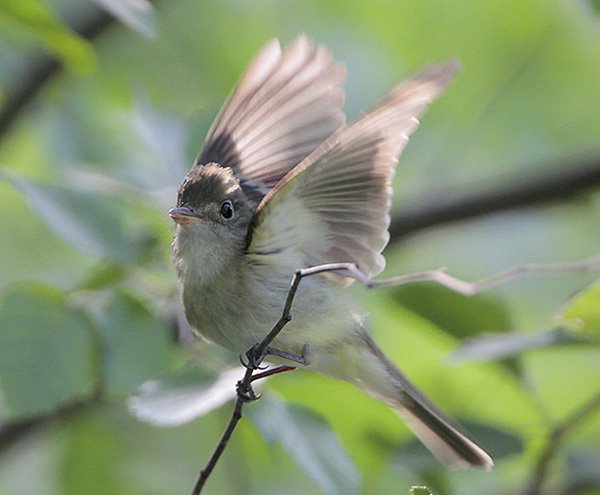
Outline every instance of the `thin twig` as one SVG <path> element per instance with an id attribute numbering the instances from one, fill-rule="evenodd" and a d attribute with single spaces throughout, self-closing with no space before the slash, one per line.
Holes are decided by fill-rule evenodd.
<path id="1" fill-rule="evenodd" d="M 419 282 L 429 281 L 437 283 L 463 295 L 471 296 L 500 286 L 524 275 L 537 275 L 555 273 L 573 273 L 593 270 L 600 267 L 600 255 L 596 255 L 586 259 L 568 263 L 530 264 L 520 265 L 474 282 L 465 281 L 451 275 L 444 269 L 412 273 L 379 281 L 371 281 L 366 284 L 370 287 L 379 288 L 404 285 Z"/>
<path id="2" fill-rule="evenodd" d="M 554 427 L 550 433 L 549 439 L 545 448 L 541 453 L 534 470 L 525 495 L 540 495 L 543 491 L 543 487 L 551 462 L 565 438 L 570 433 L 595 411 L 600 408 L 600 393 L 598 393 L 563 421 Z"/>
<path id="3" fill-rule="evenodd" d="M 243 379 L 238 384 L 238 393 L 231 418 L 219 442 L 208 463 L 201 471 L 192 492 L 193 495 L 199 495 L 205 483 L 212 472 L 215 466 L 227 445 L 232 434 L 242 416 L 242 409 L 243 405 L 246 400 L 239 391 L 243 383 L 249 383 L 253 373 L 253 369 L 247 368 Z"/>
<path id="4" fill-rule="evenodd" d="M 237 396 L 232 415 L 228 424 L 222 436 L 206 466 L 201 470 L 191 495 L 199 495 L 211 473 L 226 447 L 233 432 L 242 416 L 242 410 L 244 403 L 253 401 L 259 398 L 254 392 L 251 385 L 256 380 L 270 376 L 277 373 L 292 371 L 296 367 L 288 366 L 282 366 L 254 374 L 260 366 L 265 356 L 265 352 L 275 338 L 292 319 L 291 312 L 294 300 L 300 283 L 303 278 L 320 273 L 335 271 L 348 271 L 357 277 L 361 275 L 354 265 L 346 263 L 333 263 L 297 270 L 294 274 L 283 310 L 280 318 L 266 337 L 255 347 L 251 349 L 253 357 L 248 364 L 243 379 L 237 383 Z"/>

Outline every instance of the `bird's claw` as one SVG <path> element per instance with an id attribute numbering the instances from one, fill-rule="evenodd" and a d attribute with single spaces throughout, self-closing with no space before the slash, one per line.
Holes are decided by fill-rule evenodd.
<path id="1" fill-rule="evenodd" d="M 265 354 L 264 352 L 259 355 L 259 344 L 256 344 L 248 350 L 245 355 L 248 361 L 244 362 L 243 356 L 240 354 L 240 361 L 247 369 L 254 370 L 262 370 L 266 369 L 269 365 L 262 365 L 262 361 L 264 360 Z"/>
<path id="2" fill-rule="evenodd" d="M 246 384 L 239 380 L 236 385 L 236 391 L 239 398 L 244 402 L 252 402 L 261 398 L 261 394 L 256 394 L 254 390 L 250 384 Z"/>

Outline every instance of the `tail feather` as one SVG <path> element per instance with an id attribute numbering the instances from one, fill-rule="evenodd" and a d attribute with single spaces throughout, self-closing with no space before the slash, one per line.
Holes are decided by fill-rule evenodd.
<path id="1" fill-rule="evenodd" d="M 364 330 L 360 328 L 358 337 L 363 344 L 357 354 L 356 344 L 358 339 L 354 338 L 350 346 L 337 349 L 337 359 L 351 359 L 361 364 L 350 374 L 346 370 L 344 377 L 336 373 L 331 373 L 358 386 L 371 395 L 393 407 L 423 444 L 442 462 L 456 468 L 475 467 L 490 470 L 494 464 L 492 457 L 466 435 L 460 428 L 438 410 L 397 368 Z M 342 369 L 336 366 L 337 370 Z"/>
<path id="2" fill-rule="evenodd" d="M 489 470 L 493 467 L 494 463 L 490 455 L 464 434 L 460 432 L 456 426 L 451 425 L 448 421 L 440 418 L 440 414 L 432 414 L 432 411 L 415 401 L 413 406 L 409 407 L 405 406 L 397 408 L 398 413 L 417 437 L 439 460 L 448 465 L 459 468 L 475 467 Z"/>

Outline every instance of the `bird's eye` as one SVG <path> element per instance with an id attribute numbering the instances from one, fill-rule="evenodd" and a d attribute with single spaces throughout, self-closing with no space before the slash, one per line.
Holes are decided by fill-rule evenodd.
<path id="1" fill-rule="evenodd" d="M 232 204 L 231 201 L 227 200 L 221 204 L 220 211 L 222 217 L 228 220 L 232 219 L 234 215 L 234 209 Z"/>

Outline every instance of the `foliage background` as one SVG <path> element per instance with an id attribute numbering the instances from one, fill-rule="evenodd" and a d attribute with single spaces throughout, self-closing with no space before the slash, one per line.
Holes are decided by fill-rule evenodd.
<path id="1" fill-rule="evenodd" d="M 161 379 L 179 392 L 159 406 L 174 415 L 173 401 L 206 404 L 205 391 L 237 358 L 208 345 L 176 345 L 178 334 L 175 277 L 169 261 L 170 223 L 165 213 L 219 106 L 257 48 L 274 35 L 286 43 L 302 32 L 327 45 L 348 65 L 347 112 L 356 117 L 403 76 L 429 62 L 457 56 L 464 71 L 427 114 L 401 160 L 396 177 L 395 229 L 384 276 L 444 266 L 456 275 L 473 280 L 520 263 L 572 261 L 600 252 L 600 108 L 600 28 L 596 2 L 547 0 L 463 1 L 198 1 L 34 0 L 0 2 L 0 227 L 0 494 L 31 493 L 58 494 L 170 494 L 190 492 L 196 475 L 217 442 L 232 406 L 217 407 L 189 424 L 166 430 L 140 421 L 128 413 L 127 400 L 145 381 Z M 428 484 L 437 494 L 600 493 L 600 373 L 598 288 L 592 288 L 573 303 L 571 298 L 594 280 L 594 273 L 523 280 L 470 300 L 428 284 L 378 292 L 352 287 L 358 303 L 369 312 L 374 336 L 405 372 L 441 407 L 468 427 L 494 455 L 498 465 L 491 473 L 446 471 L 426 455 L 391 411 L 347 385 L 302 372 L 270 379 L 264 399 L 246 408 L 248 414 L 207 486 L 207 493 L 407 493 L 412 484 Z M 449 215 L 401 228 L 435 208 Z M 484 199 L 461 213 L 456 205 L 477 195 Z M 544 470 L 544 453 L 551 453 L 550 469 Z M 231 386 L 216 393 L 223 401 Z M 482 332 L 496 332 L 493 343 Z"/>

